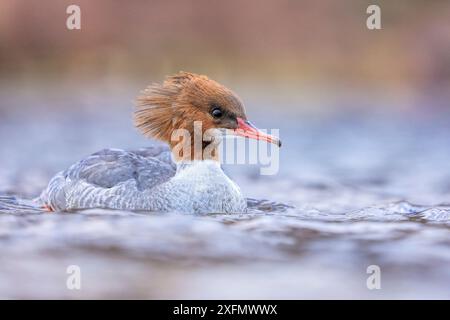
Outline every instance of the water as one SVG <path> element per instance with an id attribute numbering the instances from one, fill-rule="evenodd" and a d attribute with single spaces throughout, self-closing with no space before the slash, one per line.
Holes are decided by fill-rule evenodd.
<path id="1" fill-rule="evenodd" d="M 279 173 L 274 176 L 260 176 L 258 166 L 227 167 L 229 174 L 251 200 L 249 214 L 225 215 L 149 214 L 102 210 L 89 210 L 77 213 L 15 214 L 0 213 L 0 298 L 11 298 L 328 298 L 450 298 L 450 153 L 448 115 L 434 117 L 416 116 L 358 116 L 346 115 L 312 118 L 273 116 L 253 119 L 261 127 L 279 127 L 283 143 Z M 88 154 L 106 147 L 132 148 L 145 146 L 147 142 L 131 127 L 129 119 L 128 99 L 102 98 L 76 102 L 22 97 L 18 101 L 3 93 L 2 117 L 0 124 L 0 194 L 16 194 L 26 197 L 36 196 L 55 173 Z M 82 290 L 68 290 L 66 286 L 68 265 L 79 265 L 82 276 Z M 369 290 L 366 285 L 368 265 L 381 267 L 381 290 Z M 88 107 L 97 104 L 104 105 L 108 112 Z M 9 109 L 10 102 L 21 107 Z M 54 107 L 62 102 L 61 110 Z"/>

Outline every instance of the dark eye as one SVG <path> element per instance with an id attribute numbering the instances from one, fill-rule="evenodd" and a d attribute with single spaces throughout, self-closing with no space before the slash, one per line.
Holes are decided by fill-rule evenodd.
<path id="1" fill-rule="evenodd" d="M 214 107 L 211 112 L 211 115 L 215 118 L 221 118 L 223 114 L 222 110 L 218 107 Z"/>

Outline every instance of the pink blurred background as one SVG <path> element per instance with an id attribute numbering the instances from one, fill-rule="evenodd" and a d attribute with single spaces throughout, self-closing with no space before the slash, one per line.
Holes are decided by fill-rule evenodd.
<path id="1" fill-rule="evenodd" d="M 270 95 L 277 104 L 278 111 L 291 108 L 301 111 L 323 112 L 327 105 L 319 102 L 342 100 L 337 108 L 344 107 L 347 99 L 363 96 L 355 105 L 362 109 L 371 108 L 373 99 L 387 99 L 390 104 L 380 104 L 379 108 L 397 109 L 401 111 L 436 108 L 447 108 L 450 80 L 450 3 L 446 1 L 295 1 L 291 0 L 271 1 L 248 0 L 244 1 L 175 0 L 171 1 L 135 1 L 127 2 L 106 0 L 88 1 L 43 1 L 5 0 L 0 3 L 0 89 L 3 93 L 20 88 L 47 85 L 46 94 L 76 85 L 114 92 L 128 86 L 137 90 L 150 81 L 159 81 L 165 75 L 182 70 L 204 73 L 229 85 L 245 96 L 246 92 L 260 91 Z M 81 7 L 81 31 L 69 31 L 66 27 L 66 7 L 74 3 Z M 367 8 L 371 3 L 381 6 L 382 30 L 370 30 L 366 28 Z M 433 103 L 421 103 L 423 98 L 432 99 Z M 304 97 L 314 101 L 305 104 Z M 0 109 L 9 109 L 3 103 Z"/>

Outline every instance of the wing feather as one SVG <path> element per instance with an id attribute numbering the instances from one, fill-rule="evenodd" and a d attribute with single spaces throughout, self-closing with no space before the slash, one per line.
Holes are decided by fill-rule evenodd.
<path id="1" fill-rule="evenodd" d="M 176 166 L 171 158 L 170 149 L 165 146 L 155 146 L 132 151 L 127 151 L 116 149 L 104 149 L 91 155 L 68 168 L 68 169 L 57 174 L 50 182 L 47 188 L 40 197 L 40 201 L 47 204 L 56 209 L 65 209 L 68 205 L 67 200 L 73 192 L 80 192 L 80 185 L 86 187 L 84 191 L 88 192 L 106 192 L 109 188 L 113 193 L 117 188 L 122 189 L 124 185 L 132 186 L 134 190 L 139 192 L 150 189 L 167 181 L 175 175 L 176 171 Z M 84 199 L 77 199 L 81 201 Z"/>

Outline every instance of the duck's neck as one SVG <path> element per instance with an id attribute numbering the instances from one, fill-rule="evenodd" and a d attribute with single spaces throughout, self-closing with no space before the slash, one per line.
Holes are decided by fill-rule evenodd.
<path id="1" fill-rule="evenodd" d="M 196 167 L 207 167 L 215 170 L 217 169 L 222 170 L 221 165 L 219 161 L 211 160 L 212 159 L 207 159 L 205 160 L 184 160 L 176 162 L 177 170 L 177 174 L 189 169 L 194 169 L 194 171 Z"/>
<path id="2" fill-rule="evenodd" d="M 181 162 L 191 162 L 200 161 L 211 160 L 219 162 L 220 160 L 219 150 L 220 144 L 220 140 L 205 141 L 199 140 L 197 143 L 193 137 L 192 139 L 182 140 L 176 143 L 169 143 L 172 151 L 172 157 L 176 163 Z"/>

